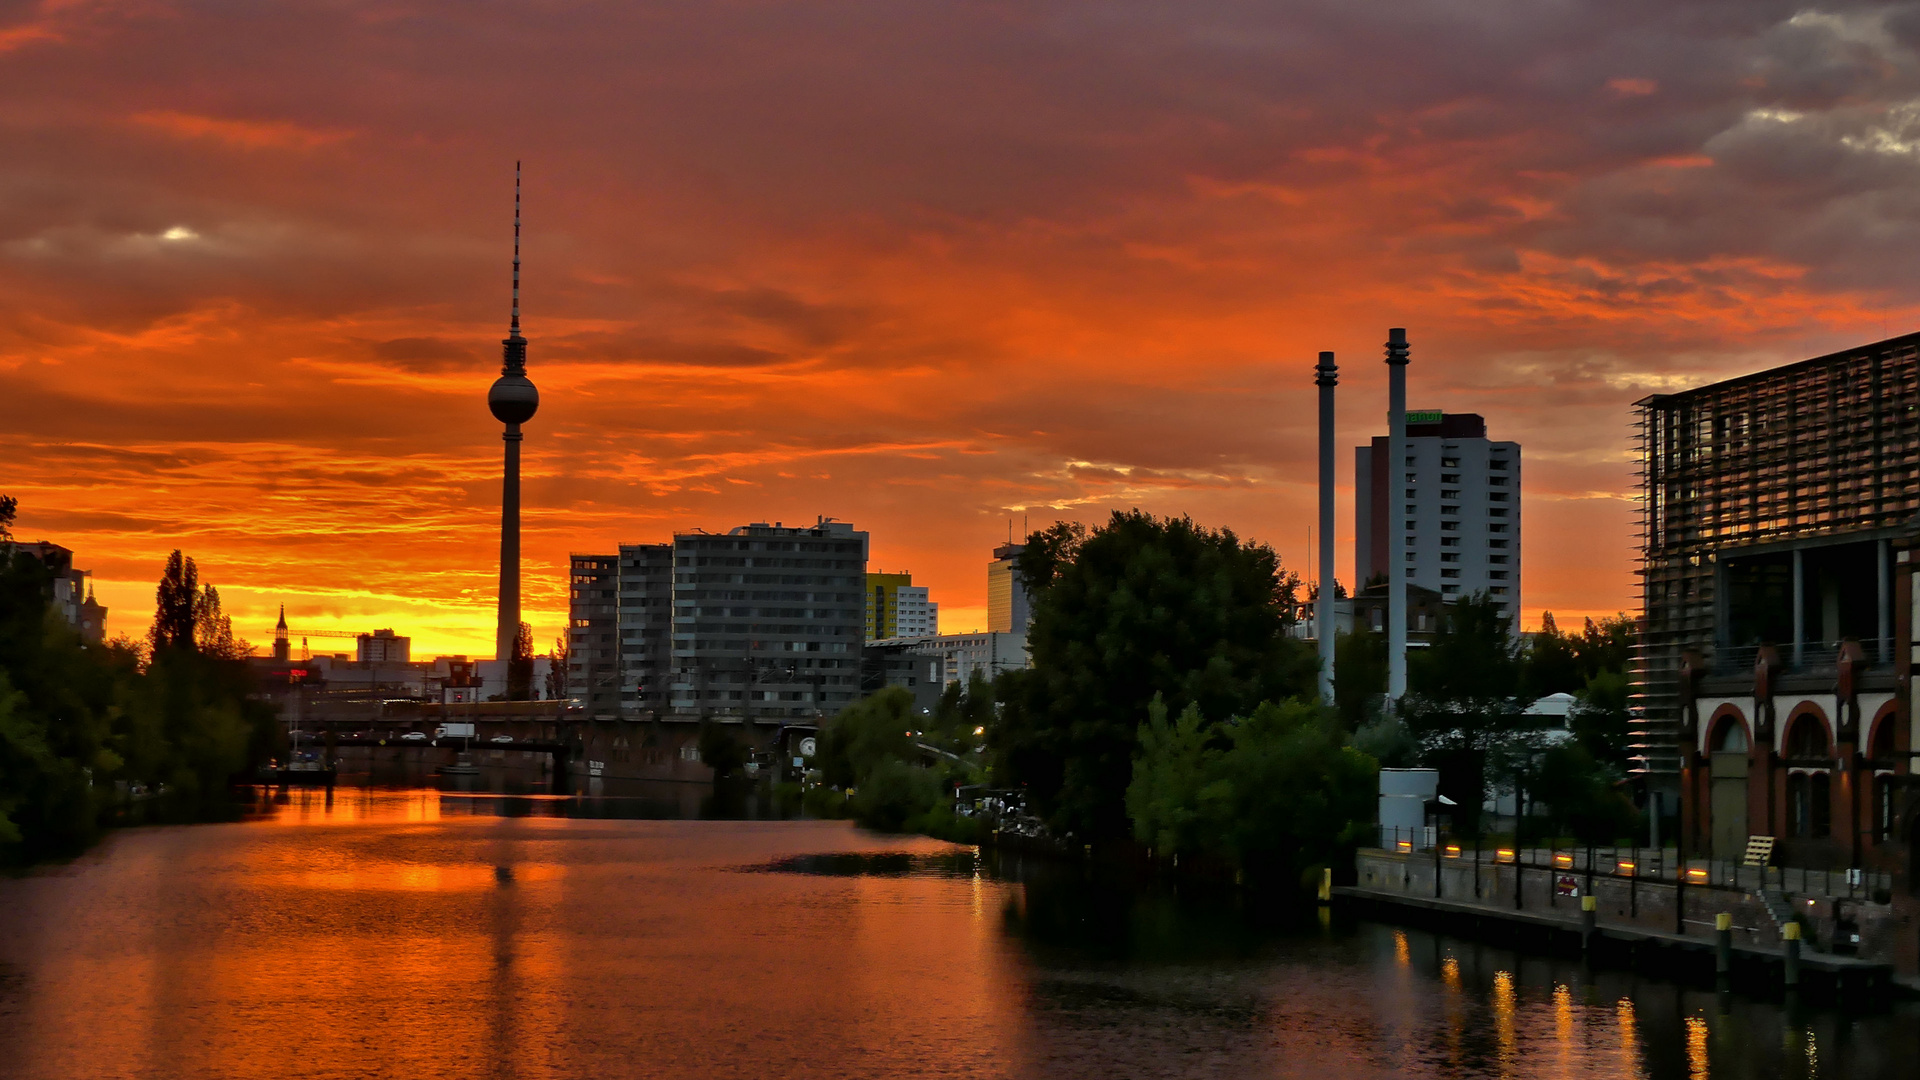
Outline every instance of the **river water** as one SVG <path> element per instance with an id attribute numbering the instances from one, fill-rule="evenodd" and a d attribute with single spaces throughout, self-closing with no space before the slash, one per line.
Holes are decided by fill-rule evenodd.
<path id="1" fill-rule="evenodd" d="M 1920 1013 L 1906 1005 L 1855 1020 L 1820 1011 L 1788 1016 L 1777 1006 L 1378 924 L 1257 916 L 1224 899 L 1116 888 L 1071 867 L 1025 865 L 930 840 L 869 835 L 840 822 L 633 819 L 615 801 L 343 789 L 335 798 L 300 791 L 243 823 L 124 830 L 79 862 L 0 882 L 0 1077 L 1318 1077 L 1913 1077 L 1920 1058 Z"/>

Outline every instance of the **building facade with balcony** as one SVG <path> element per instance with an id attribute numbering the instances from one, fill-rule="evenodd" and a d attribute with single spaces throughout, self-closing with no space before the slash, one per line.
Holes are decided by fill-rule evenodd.
<path id="1" fill-rule="evenodd" d="M 1776 864 L 1788 866 L 1889 870 L 1914 895 L 1911 668 L 1914 553 L 1920 544 L 1920 335 L 1910 335 L 1636 403 L 1642 486 L 1641 557 L 1642 621 L 1636 660 L 1633 741 L 1637 770 L 1650 792 L 1678 800 L 1682 842 L 1692 854 L 1739 861 L 1751 836 L 1773 837 Z"/>
<path id="2" fill-rule="evenodd" d="M 570 694 L 595 718 L 772 722 L 832 715 L 859 696 L 868 534 L 825 517 L 812 526 L 754 523 L 722 533 L 677 533 L 670 544 L 620 545 L 616 555 L 574 555 L 571 567 Z"/>
<path id="3" fill-rule="evenodd" d="M 1430 411 L 1408 411 L 1404 461 L 1390 462 L 1388 436 L 1374 436 L 1369 445 L 1356 448 L 1356 579 L 1363 590 L 1370 581 L 1388 576 L 1394 559 L 1405 563 L 1408 585 L 1432 590 L 1448 602 L 1483 592 L 1518 629 L 1521 612 L 1521 448 L 1516 442 L 1489 440 L 1483 416 Z"/>

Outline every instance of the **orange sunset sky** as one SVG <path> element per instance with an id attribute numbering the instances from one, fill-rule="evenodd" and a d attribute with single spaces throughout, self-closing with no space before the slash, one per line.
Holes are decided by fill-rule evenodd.
<path id="1" fill-rule="evenodd" d="M 543 650 L 563 626 L 566 554 L 756 521 L 848 520 L 873 534 L 873 568 L 913 570 L 956 631 L 984 624 L 984 563 L 1012 517 L 1040 525 L 1134 506 L 1236 529 L 1303 571 L 1314 502 L 1314 353 L 1333 348 L 1342 364 L 1339 567 L 1352 575 L 1351 447 L 1384 428 L 1386 327 L 1409 328 L 1411 406 L 1477 412 L 1525 450 L 1525 623 L 1632 608 L 1631 401 L 1914 329 L 1920 218 L 1920 7 L 1728 0 L 1083 3 L 195 2 L 49 0 L 0 7 L 0 490 L 21 499 L 18 536 L 70 545 L 112 609 L 109 633 L 144 634 L 165 553 L 184 547 L 256 644 L 284 601 L 294 630 L 393 628 L 413 636 L 416 654 L 491 652 L 501 441 L 484 403 L 506 325 L 513 160 L 527 159 L 524 312 L 542 407 L 525 441 L 526 610 Z"/>

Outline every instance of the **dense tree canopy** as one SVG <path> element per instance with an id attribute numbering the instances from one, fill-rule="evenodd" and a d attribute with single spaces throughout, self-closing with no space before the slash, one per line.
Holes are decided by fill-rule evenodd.
<path id="1" fill-rule="evenodd" d="M 1125 837 L 1130 830 L 1123 796 L 1131 779 L 1137 731 L 1156 695 L 1174 716 L 1194 705 L 1210 719 L 1250 714 L 1262 703 L 1312 693 L 1317 661 L 1309 647 L 1287 635 L 1299 584 L 1269 547 L 1242 541 L 1230 531 L 1205 529 L 1184 518 L 1162 519 L 1136 511 L 1115 514 L 1094 531 L 1063 522 L 1031 537 L 1018 567 L 1033 600 L 1028 640 L 1033 667 L 1003 676 L 999 691 L 1004 713 L 991 729 L 1000 782 L 1025 785 L 1031 806 L 1061 831 L 1092 841 Z"/>
<path id="2" fill-rule="evenodd" d="M 867 826 L 887 831 L 919 831 L 958 840 L 973 839 L 973 821 L 955 816 L 950 798 L 957 785 L 981 783 L 986 772 L 977 752 L 981 732 L 992 716 L 992 687 L 977 678 L 967 683 L 951 682 L 931 713 L 916 710 L 912 693 L 901 686 L 885 689 L 845 708 L 824 726 L 815 762 L 826 787 L 847 795 L 839 808 Z"/>
<path id="3" fill-rule="evenodd" d="M 1376 762 L 1348 745 L 1339 720 L 1317 703 L 1261 703 L 1250 716 L 1210 725 L 1193 704 L 1171 721 L 1163 704 L 1155 700 L 1139 733 L 1139 749 L 1126 799 L 1136 838 L 1162 856 L 1181 854 L 1208 856 L 1236 870 L 1284 882 L 1312 865 L 1324 865 L 1361 840 L 1374 816 Z"/>
<path id="4" fill-rule="evenodd" d="M 201 649 L 194 606 L 208 610 L 188 560 L 175 553 L 162 577 L 153 639 L 162 645 L 145 657 L 128 641 L 92 645 L 81 638 L 51 604 L 52 573 L 38 560 L 0 545 L 0 863 L 72 853 L 91 841 L 119 808 L 141 793 L 166 794 L 156 805 L 161 813 L 188 817 L 227 807 L 227 783 L 276 751 L 281 736 L 270 706 L 251 697 L 252 677 L 242 663 Z"/>

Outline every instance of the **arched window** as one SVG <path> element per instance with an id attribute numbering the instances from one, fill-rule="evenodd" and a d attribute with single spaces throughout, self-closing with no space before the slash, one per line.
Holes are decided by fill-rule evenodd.
<path id="1" fill-rule="evenodd" d="M 1897 778 L 1889 772 L 1876 771 L 1872 779 L 1872 803 L 1870 833 L 1875 841 L 1885 841 L 1894 835 L 1894 800 Z M 1880 720 L 1874 732 L 1869 755 L 1873 760 L 1877 770 L 1890 767 L 1895 755 L 1894 736 L 1894 719 L 1891 713 Z"/>
<path id="2" fill-rule="evenodd" d="M 1809 838 L 1823 838 L 1830 834 L 1831 791 L 1829 774 L 1821 771 L 1796 771 L 1789 775 L 1787 787 L 1790 834 L 1796 837 Z"/>
<path id="3" fill-rule="evenodd" d="M 1801 714 L 1793 721 L 1788 733 L 1786 757 L 1796 760 L 1829 759 L 1831 755 L 1825 726 L 1817 716 L 1810 714 Z"/>
<path id="4" fill-rule="evenodd" d="M 1817 838 L 1829 835 L 1831 811 L 1831 777 L 1826 771 L 1794 771 L 1788 778 L 1788 820 L 1791 836 Z M 1793 762 L 1830 760 L 1831 750 L 1825 726 L 1818 716 L 1803 712 L 1791 721 L 1787 732 L 1786 757 Z"/>
<path id="5" fill-rule="evenodd" d="M 1738 718 L 1733 716 L 1722 716 L 1714 727 L 1710 741 L 1711 751 L 1716 753 L 1729 752 L 1745 752 L 1748 748 L 1748 741 L 1745 728 Z"/>
<path id="6" fill-rule="evenodd" d="M 1895 755 L 1894 725 L 1894 714 L 1889 713 L 1877 723 L 1869 752 L 1869 756 L 1879 762 L 1891 763 Z"/>

